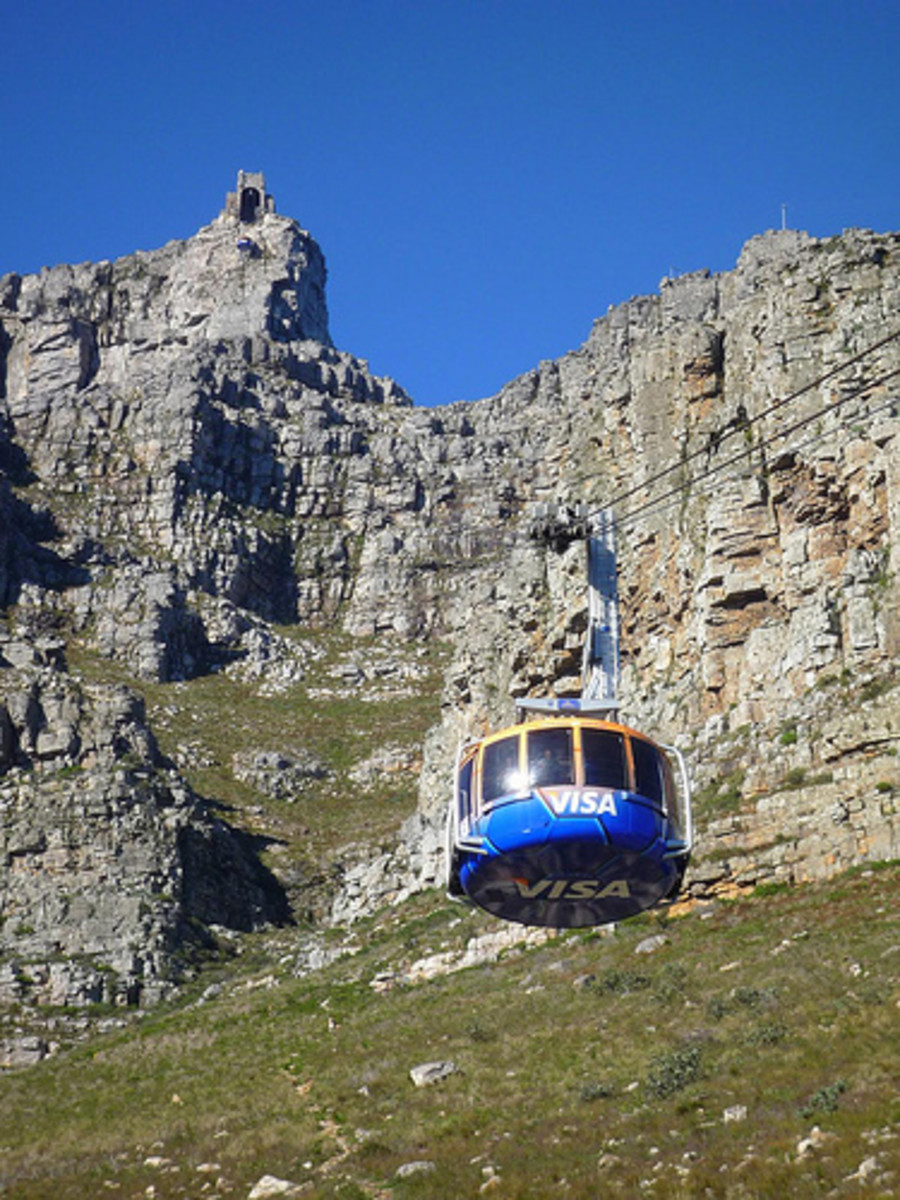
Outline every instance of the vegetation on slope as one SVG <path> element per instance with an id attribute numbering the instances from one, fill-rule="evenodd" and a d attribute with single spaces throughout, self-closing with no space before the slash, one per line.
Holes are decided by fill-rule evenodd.
<path id="1" fill-rule="evenodd" d="M 298 922 L 321 918 L 328 905 L 330 864 L 349 846 L 364 846 L 369 854 L 393 844 L 402 821 L 416 809 L 422 741 L 438 715 L 445 647 L 439 643 L 414 644 L 386 639 L 353 639 L 336 630 L 323 634 L 284 628 L 279 633 L 296 646 L 303 667 L 295 679 L 266 695 L 265 680 L 247 679 L 228 669 L 183 682 L 157 683 L 134 679 L 117 663 L 100 658 L 75 645 L 69 649 L 70 667 L 82 676 L 99 681 L 125 683 L 145 696 L 148 720 L 165 755 L 173 760 L 198 794 L 215 804 L 229 822 L 255 834 L 269 847 L 264 857 L 285 885 Z M 272 796 L 235 772 L 236 760 L 260 750 L 310 757 L 321 765 L 325 775 L 290 796 Z"/>
<path id="2" fill-rule="evenodd" d="M 530 938 L 498 955 L 488 953 L 499 923 L 428 893 L 349 928 L 312 934 L 304 918 L 315 915 L 316 872 L 348 842 L 386 844 L 415 803 L 416 769 L 371 773 L 352 786 L 353 772 L 388 745 L 411 760 L 436 714 L 441 650 L 425 650 L 415 679 L 346 687 L 348 660 L 360 647 L 333 633 L 310 646 L 304 677 L 274 696 L 226 671 L 182 684 L 136 684 L 110 663 L 72 651 L 73 670 L 139 686 L 163 750 L 232 822 L 269 838 L 269 859 L 294 900 L 298 926 L 240 938 L 219 931 L 220 951 L 200 963 L 172 1001 L 150 1012 L 43 1012 L 44 1036 L 59 1038 L 60 1052 L 32 1067 L 0 1076 L 0 1195 L 17 1200 L 114 1195 L 126 1197 L 244 1197 L 264 1174 L 293 1181 L 302 1196 L 355 1198 L 595 1196 L 726 1197 L 889 1195 L 900 1186 L 900 1103 L 898 1099 L 900 951 L 894 908 L 900 865 L 877 863 L 813 887 L 768 886 L 741 900 L 711 904 L 676 918 L 656 913 L 612 929 Z M 234 776 L 234 755 L 262 748 L 310 751 L 328 768 L 327 777 L 293 799 L 274 799 Z M 452 1072 L 428 1087 L 415 1087 L 410 1069 L 434 1061 L 454 1064 Z M 481 948 L 474 965 L 458 970 L 465 947 Z"/>
<path id="3" fill-rule="evenodd" d="M 505 1197 L 626 1195 L 755 1197 L 865 1194 L 890 1195 L 900 1180 L 900 1102 L 898 1098 L 900 955 L 894 904 L 900 867 L 888 864 L 815 885 L 718 905 L 674 920 L 643 917 L 611 931 L 574 932 L 511 951 L 492 962 L 418 981 L 412 965 L 438 953 L 446 957 L 498 926 L 431 893 L 334 938 L 335 962 L 306 974 L 294 931 L 249 939 L 237 956 L 211 965 L 177 1001 L 0 1081 L 3 1194 L 22 1200 L 93 1196 L 245 1196 L 264 1173 L 295 1181 L 308 1197 Z M 434 1060 L 453 1062 L 457 1071 L 429 1087 L 414 1087 L 410 1068 Z"/>

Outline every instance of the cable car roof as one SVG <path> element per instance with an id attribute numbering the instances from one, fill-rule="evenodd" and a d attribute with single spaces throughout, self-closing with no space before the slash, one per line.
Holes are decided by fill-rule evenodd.
<path id="1" fill-rule="evenodd" d="M 504 727 L 473 739 L 464 745 L 462 753 L 465 757 L 480 746 L 487 745 L 511 736 L 517 736 L 523 732 L 539 731 L 549 729 L 581 727 L 619 733 L 661 748 L 661 744 L 651 737 L 618 721 L 599 717 L 567 712 L 554 716 L 534 717 L 522 722 Z"/>

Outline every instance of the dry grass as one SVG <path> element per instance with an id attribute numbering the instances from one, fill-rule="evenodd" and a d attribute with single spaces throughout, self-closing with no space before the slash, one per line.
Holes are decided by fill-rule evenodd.
<path id="1" fill-rule="evenodd" d="M 608 937 L 574 932 L 487 966 L 379 993 L 370 985 L 375 976 L 495 927 L 488 918 L 463 912 L 431 894 L 356 931 L 358 951 L 313 977 L 294 978 L 289 934 L 250 942 L 246 958 L 219 968 L 223 992 L 200 1006 L 189 999 L 0 1082 L 5 1195 L 12 1197 L 140 1195 L 152 1184 L 156 1197 L 244 1195 L 264 1172 L 306 1183 L 309 1197 L 392 1195 L 402 1197 L 478 1196 L 489 1177 L 499 1197 L 624 1195 L 753 1197 L 847 1195 L 847 1179 L 870 1157 L 885 1196 L 900 1182 L 900 1101 L 897 1090 L 900 954 L 893 905 L 900 869 L 892 868 L 736 904 L 666 923 L 640 918 Z M 413 1064 L 451 1058 L 460 1070 L 432 1088 L 414 1089 L 407 1075 Z M 651 956 L 635 955 L 639 940 L 663 927 L 669 941 Z M 398 1167 L 417 1159 L 435 1163 L 435 1172 L 397 1178 Z M 805 1158 L 797 1148 L 815 1124 L 827 1140 Z M 725 1120 L 725 1111 L 746 1105 L 746 1119 Z M 251 987 L 264 964 L 271 984 Z M 209 1161 L 220 1165 L 211 1176 L 196 1171 Z M 170 1160 L 168 1165 L 144 1165 L 150 1155 Z"/>

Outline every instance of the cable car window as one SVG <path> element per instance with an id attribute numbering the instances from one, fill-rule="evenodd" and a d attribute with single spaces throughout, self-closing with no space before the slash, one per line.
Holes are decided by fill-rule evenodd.
<path id="1" fill-rule="evenodd" d="M 622 735 L 611 731 L 582 728 L 582 743 L 584 762 L 585 782 L 587 786 L 626 790 L 628 786 L 624 739 Z"/>
<path id="2" fill-rule="evenodd" d="M 574 764 L 572 732 L 568 727 L 533 731 L 528 734 L 528 777 L 530 786 L 572 785 L 574 781 Z"/>
<path id="3" fill-rule="evenodd" d="M 662 770 L 666 812 L 672 824 L 675 835 L 680 837 L 684 835 L 684 814 L 673 772 L 671 762 L 666 754 L 660 753 L 660 761 Z"/>
<path id="4" fill-rule="evenodd" d="M 517 735 L 488 744 L 484 749 L 482 763 L 482 798 L 485 803 L 498 797 L 522 791 L 522 780 L 519 768 L 519 759 L 518 755 L 519 739 Z"/>
<path id="5" fill-rule="evenodd" d="M 460 769 L 458 780 L 457 810 L 462 820 L 471 816 L 471 791 L 474 756 Z"/>
<path id="6" fill-rule="evenodd" d="M 631 744 L 635 770 L 635 789 L 638 794 L 647 798 L 664 807 L 665 801 L 663 765 L 661 756 L 657 748 L 650 743 L 638 738 L 632 738 Z"/>

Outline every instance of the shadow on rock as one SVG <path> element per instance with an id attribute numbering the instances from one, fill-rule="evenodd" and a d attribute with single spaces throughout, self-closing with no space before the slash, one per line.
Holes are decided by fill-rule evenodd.
<path id="1" fill-rule="evenodd" d="M 193 824 L 181 830 L 179 838 L 179 852 L 183 868 L 182 911 L 185 920 L 208 926 L 219 925 L 236 931 L 249 932 L 268 924 L 281 925 L 294 923 L 285 891 L 274 875 L 258 857 L 274 840 L 237 829 L 216 816 L 203 825 Z"/>

